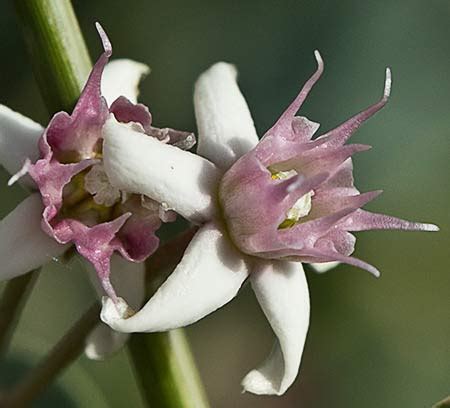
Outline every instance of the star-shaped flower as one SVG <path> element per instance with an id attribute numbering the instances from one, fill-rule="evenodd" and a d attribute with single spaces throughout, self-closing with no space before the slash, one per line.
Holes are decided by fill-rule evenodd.
<path id="1" fill-rule="evenodd" d="M 130 60 L 117 60 L 108 64 L 112 51 L 110 42 L 100 25 L 96 25 L 105 48 L 89 77 L 72 114 L 61 112 L 55 114 L 46 128 L 0 105 L 0 163 L 13 175 L 10 184 L 25 176 L 21 181 L 35 191 L 0 223 L 0 255 L 4 261 L 0 278 L 9 279 L 30 271 L 61 255 L 74 243 L 77 250 L 94 268 L 99 279 L 92 279 L 101 297 L 106 292 L 110 298 L 117 299 L 116 290 L 131 302 L 132 307 L 140 308 L 144 297 L 144 260 L 158 248 L 159 240 L 155 234 L 162 222 L 173 221 L 175 213 L 162 204 L 142 195 L 126 193 L 112 186 L 103 168 L 107 153 L 102 151 L 102 129 L 110 114 L 121 123 L 146 137 L 156 139 L 159 143 L 188 148 L 196 141 L 191 133 L 153 127 L 151 114 L 146 106 L 136 103 L 138 82 L 149 70 L 147 66 Z M 89 339 L 86 351 L 91 358 L 98 358 L 117 349 L 128 336 L 115 332 L 101 324 Z M 111 260 L 114 272 L 113 283 L 110 278 Z"/>
<path id="2" fill-rule="evenodd" d="M 247 374 L 242 383 L 245 390 L 258 394 L 283 394 L 292 383 L 297 375 L 309 323 L 309 299 L 308 288 L 301 262 L 324 264 L 342 262 L 358 266 L 378 275 L 378 271 L 371 265 L 350 256 L 356 240 L 350 232 L 372 229 L 436 230 L 435 225 L 415 223 L 365 211 L 359 208 L 376 196 L 378 192 L 360 194 L 353 184 L 351 155 L 368 147 L 360 145 L 343 145 L 362 123 L 385 105 L 390 94 L 391 78 L 388 69 L 382 100 L 320 137 L 311 139 L 320 125 L 295 115 L 323 70 L 323 61 L 316 51 L 317 70 L 273 127 L 259 141 L 246 102 L 237 85 L 235 67 L 225 63 L 217 63 L 200 76 L 195 88 L 194 101 L 199 134 L 198 156 L 148 138 L 111 118 L 104 127 L 105 170 L 113 186 L 129 192 L 146 195 L 159 202 L 165 202 L 179 214 L 201 227 L 186 250 L 183 258 L 172 274 L 140 311 L 130 317 L 121 316 L 111 299 L 104 299 L 102 319 L 114 329 L 125 332 L 146 332 L 163 331 L 191 324 L 230 301 L 248 277 L 258 300 L 277 338 L 271 354 L 259 367 Z"/>

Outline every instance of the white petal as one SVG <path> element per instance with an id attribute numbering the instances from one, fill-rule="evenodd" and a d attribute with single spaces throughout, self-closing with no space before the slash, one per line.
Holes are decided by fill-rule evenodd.
<path id="1" fill-rule="evenodd" d="M 216 201 L 215 196 L 221 174 L 220 170 L 213 164 L 200 156 L 184 151 L 178 148 L 161 142 L 154 138 L 133 130 L 130 126 L 118 123 L 112 116 L 106 123 L 103 129 L 104 141 L 103 153 L 105 170 L 112 184 L 119 189 L 132 193 L 143 194 L 161 203 L 165 203 L 170 208 L 191 221 L 201 223 L 211 219 L 216 211 Z"/>
<path id="2" fill-rule="evenodd" d="M 133 263 L 126 260 L 120 256 L 115 254 L 111 260 L 111 281 L 118 295 L 126 299 L 133 309 L 137 310 L 142 306 L 145 295 L 145 263 Z M 120 349 L 128 339 L 128 334 L 115 331 L 103 323 L 99 323 L 87 338 L 86 343 L 85 352 L 88 358 L 96 360 L 100 360 L 114 353 Z M 94 268 L 87 262 L 88 270 L 92 283 L 100 298 L 105 295 Z"/>
<path id="3" fill-rule="evenodd" d="M 318 273 L 324 273 L 334 268 L 340 264 L 340 263 L 336 261 L 332 261 L 330 262 L 316 263 L 312 263 L 310 264 L 313 269 Z"/>
<path id="4" fill-rule="evenodd" d="M 10 174 L 14 174 L 21 169 L 27 157 L 33 162 L 39 157 L 38 144 L 38 140 L 44 130 L 42 126 L 28 118 L 18 113 L 13 111 L 4 105 L 0 105 L 0 163 Z"/>
<path id="5" fill-rule="evenodd" d="M 257 298 L 277 338 L 271 353 L 267 359 L 256 369 L 248 373 L 242 382 L 244 390 L 257 394 L 271 394 L 282 395 L 289 387 L 295 379 L 298 372 L 309 323 L 309 314 L 310 308 L 308 287 L 301 263 L 282 261 L 273 261 L 271 262 L 260 262 L 257 269 L 251 273 L 250 281 Z"/>
<path id="6" fill-rule="evenodd" d="M 214 224 L 210 223 L 201 228 L 190 243 L 180 263 L 174 271 L 142 309 L 131 317 L 123 319 L 110 299 L 105 300 L 101 316 L 103 321 L 117 330 L 125 332 L 151 332 L 164 331 L 188 325 L 195 322 L 224 305 L 234 298 L 248 274 L 248 269 L 245 261 L 241 255 L 228 240 L 228 238 Z"/>
<path id="7" fill-rule="evenodd" d="M 41 216 L 43 208 L 39 194 L 36 193 L 29 196 L 16 207 L 13 211 L 0 221 L 0 257 L 2 264 L 0 270 L 0 280 L 10 279 L 31 271 L 41 266 L 56 257 L 62 254 L 69 246 L 59 244 L 45 233 L 41 228 Z"/>
<path id="8" fill-rule="evenodd" d="M 104 70 L 101 83 L 103 95 L 106 99 L 109 106 L 120 96 L 124 96 L 134 103 L 136 103 L 139 92 L 138 87 L 140 80 L 150 72 L 150 68 L 146 65 L 129 59 L 120 59 L 112 61 L 107 64 Z"/>
<path id="9" fill-rule="evenodd" d="M 248 106 L 237 84 L 237 72 L 235 66 L 221 62 L 214 65 L 202 74 L 195 85 L 194 98 L 194 104 L 199 136 L 197 152 L 212 161 L 218 166 L 226 170 L 241 156 L 257 145 L 258 138 Z"/>
<path id="10" fill-rule="evenodd" d="M 105 324 L 100 322 L 91 332 L 87 338 L 84 351 L 87 357 L 92 360 L 102 360 L 120 350 L 127 341 L 129 337 L 129 333 L 122 333 L 115 331 Z"/>

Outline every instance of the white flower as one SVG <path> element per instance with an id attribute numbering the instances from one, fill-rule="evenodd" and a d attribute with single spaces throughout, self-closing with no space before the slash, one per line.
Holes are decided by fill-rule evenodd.
<path id="1" fill-rule="evenodd" d="M 175 270 L 142 309 L 131 317 L 121 315 L 110 298 L 105 298 L 101 315 L 103 321 L 120 332 L 146 332 L 165 331 L 190 324 L 219 308 L 235 297 L 247 277 L 276 336 L 274 347 L 266 360 L 242 380 L 243 390 L 258 394 L 283 394 L 297 377 L 309 323 L 309 297 L 307 283 L 301 262 L 319 262 L 317 269 L 322 272 L 336 265 L 335 260 L 359 266 L 378 276 L 377 268 L 350 256 L 354 249 L 355 237 L 349 232 L 371 229 L 395 229 L 437 231 L 438 227 L 428 224 L 414 223 L 360 209 L 379 192 L 360 194 L 353 184 L 351 154 L 368 148 L 360 145 L 344 145 L 353 132 L 366 120 L 385 105 L 390 94 L 391 78 L 388 68 L 382 99 L 326 134 L 311 140 L 319 125 L 295 114 L 322 73 L 324 63 L 316 51 L 317 70 L 273 127 L 259 141 L 247 104 L 237 85 L 235 67 L 225 63 L 217 63 L 200 76 L 195 87 L 194 102 L 199 134 L 197 156 L 146 137 L 111 118 L 104 125 L 104 167 L 112 186 L 129 193 L 142 194 L 169 207 L 190 221 L 201 226 Z"/>
<path id="2" fill-rule="evenodd" d="M 33 191 L 37 188 L 29 176 L 21 178 L 21 184 L 31 189 L 32 193 L 0 222 L 0 256 L 3 263 L 0 272 L 0 280 L 11 279 L 36 269 L 64 253 L 69 246 L 59 244 L 44 232 L 41 226 L 43 206 L 39 193 Z M 21 168 L 27 158 L 34 162 L 39 158 L 38 141 L 44 131 L 42 126 L 0 104 L 0 164 L 12 175 L 16 174 Z M 124 96 L 136 103 L 138 92 L 137 86 L 141 77 L 149 72 L 149 68 L 143 64 L 126 59 L 111 61 L 105 68 L 102 80 L 102 91 L 109 105 L 120 96 Z M 140 308 L 144 298 L 144 287 L 145 267 L 143 263 L 132 263 L 115 254 L 111 259 L 112 283 L 123 296 L 130 300 L 132 308 Z M 127 339 L 128 334 L 118 333 L 101 323 L 88 338 L 85 351 L 89 358 L 98 359 L 119 349 Z M 100 297 L 104 293 L 91 265 L 87 265 L 94 285 Z M 99 193 L 105 193 L 102 189 Z"/>
<path id="3" fill-rule="evenodd" d="M 218 63 L 200 76 L 195 88 L 194 101 L 199 133 L 197 155 L 176 148 L 145 137 L 110 118 L 104 128 L 105 169 L 111 182 L 115 187 L 128 192 L 143 194 L 159 202 L 163 202 L 193 223 L 202 225 L 185 252 L 183 259 L 167 280 L 141 310 L 131 317 L 120 316 L 111 299 L 105 298 L 101 317 L 103 321 L 120 332 L 153 332 L 169 330 L 191 324 L 224 305 L 235 297 L 242 284 L 248 277 L 259 302 L 276 336 L 274 347 L 269 357 L 256 369 L 247 374 L 242 383 L 244 390 L 258 394 L 283 394 L 296 378 L 309 324 L 309 296 L 307 283 L 301 262 L 274 261 L 248 257 L 237 249 L 229 239 L 223 227 L 216 194 L 222 174 L 240 157 L 256 146 L 258 139 L 247 104 L 237 85 L 235 67 L 225 63 Z"/>

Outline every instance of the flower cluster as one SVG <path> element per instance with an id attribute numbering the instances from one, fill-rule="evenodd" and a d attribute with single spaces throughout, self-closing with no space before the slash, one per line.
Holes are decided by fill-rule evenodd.
<path id="1" fill-rule="evenodd" d="M 376 229 L 436 231 L 435 225 L 411 222 L 362 210 L 363 206 L 378 195 L 379 191 L 362 193 L 354 186 L 352 156 L 370 146 L 346 143 L 357 128 L 387 103 L 391 87 L 391 75 L 388 68 L 382 99 L 326 134 L 313 138 L 320 125 L 296 114 L 323 71 L 323 61 L 316 50 L 317 69 L 273 127 L 259 140 L 246 102 L 237 85 L 235 67 L 225 63 L 217 63 L 201 75 L 195 87 L 194 102 L 199 134 L 197 154 L 189 152 L 195 141 L 193 134 L 154 127 L 148 109 L 127 96 L 137 81 L 125 81 L 124 92 L 113 92 L 114 98 L 102 97 L 102 72 L 108 69 L 111 46 L 103 30 L 98 27 L 105 51 L 96 64 L 72 115 L 62 112 L 55 115 L 46 129 L 42 130 L 3 108 L 0 143 L 15 131 L 35 138 L 39 133 L 39 157 L 33 165 L 29 160 L 17 176 L 30 175 L 43 202 L 42 229 L 59 244 L 58 251 L 50 244 L 47 253 L 61 253 L 66 244 L 73 243 L 80 254 L 94 265 L 105 293 L 101 318 L 108 326 L 121 333 L 165 331 L 193 323 L 232 300 L 248 278 L 276 336 L 275 345 L 269 357 L 243 379 L 244 390 L 259 394 L 283 394 L 297 377 L 309 323 L 309 294 L 302 263 L 311 263 L 316 270 L 323 271 L 341 262 L 365 269 L 377 276 L 379 272 L 375 267 L 352 256 L 356 240 L 352 232 Z M 144 261 L 160 244 L 155 234 L 162 222 L 172 221 L 177 213 L 200 227 L 174 271 L 139 311 L 131 313 L 127 296 L 116 292 L 110 281 L 110 260 L 114 251 L 130 262 Z M 20 207 L 0 224 L 0 238 L 8 228 L 21 228 L 15 213 L 26 214 L 29 209 Z M 35 155 L 27 142 L 17 149 L 16 159 Z M 33 261 L 21 265 L 15 273 L 7 272 L 6 278 L 23 273 L 40 263 Z M 121 275 L 122 282 L 133 282 L 130 275 Z M 32 206 L 42 208 L 35 194 Z M 114 79 L 126 77 L 116 71 Z M 2 161 L 8 170 L 9 158 Z"/>
<path id="2" fill-rule="evenodd" d="M 247 374 L 243 381 L 244 390 L 259 394 L 283 394 L 292 383 L 297 375 L 309 323 L 309 298 L 307 284 L 301 262 L 312 263 L 320 272 L 341 262 L 361 267 L 378 276 L 378 272 L 373 266 L 350 256 L 354 250 L 355 238 L 350 232 L 372 229 L 436 230 L 435 225 L 415 223 L 365 211 L 360 208 L 380 192 L 361 193 L 354 187 L 351 156 L 368 148 L 362 145 L 344 145 L 350 136 L 361 124 L 385 105 L 389 96 L 391 85 L 390 70 L 386 71 L 386 82 L 381 100 L 334 129 L 319 137 L 312 139 L 319 126 L 306 118 L 294 116 L 323 71 L 323 61 L 316 51 L 317 70 L 273 127 L 259 140 L 247 105 L 237 85 L 235 67 L 225 63 L 217 63 L 200 76 L 195 88 L 194 101 L 199 134 L 197 156 L 147 138 L 111 118 L 104 127 L 105 169 L 112 184 L 117 188 L 146 195 L 160 202 L 165 202 L 179 214 L 201 227 L 187 249 L 182 260 L 172 274 L 140 311 L 131 317 L 120 315 L 120 311 L 110 299 L 105 299 L 102 312 L 102 320 L 115 329 L 123 332 L 168 330 L 195 322 L 233 299 L 243 282 L 248 278 L 277 338 L 270 356 L 256 369 Z M 141 157 L 152 157 L 146 163 Z M 128 309 L 123 302 L 122 310 Z"/>

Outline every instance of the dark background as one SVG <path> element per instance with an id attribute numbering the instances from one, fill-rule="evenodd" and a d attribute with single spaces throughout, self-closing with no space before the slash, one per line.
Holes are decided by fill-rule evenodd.
<path id="1" fill-rule="evenodd" d="M 450 276 L 449 263 L 450 53 L 450 4 L 447 0 L 235 1 L 77 1 L 73 2 L 93 60 L 102 50 L 93 23 L 100 20 L 112 40 L 115 57 L 127 57 L 150 64 L 152 72 L 142 85 L 141 100 L 150 106 L 156 125 L 195 130 L 192 100 L 193 83 L 198 75 L 212 63 L 223 59 L 238 65 L 241 83 L 260 135 L 272 124 L 315 68 L 313 49 L 319 49 L 325 61 L 325 73 L 301 112 L 321 124 L 325 131 L 381 97 L 386 65 L 393 70 L 393 90 L 390 105 L 354 135 L 354 142 L 372 144 L 374 149 L 355 158 L 355 178 L 361 191 L 383 188 L 384 194 L 367 208 L 409 219 L 438 223 L 441 233 L 368 232 L 359 234 L 356 255 L 376 265 L 383 272 L 380 280 L 352 267 L 342 266 L 323 276 L 308 272 L 312 305 L 311 325 L 299 378 L 283 398 L 241 395 L 240 381 L 269 351 L 273 336 L 249 287 L 244 288 L 237 299 L 223 309 L 188 329 L 212 407 L 335 407 L 427 407 L 450 393 Z M 93 294 L 80 264 L 63 265 L 55 262 L 42 273 L 18 329 L 10 359 L 0 364 L 0 382 L 8 382 L 47 350 L 91 302 Z M 117 407 L 142 405 L 125 351 L 101 363 L 80 358 L 36 406 Z M 0 2 L 0 101 L 44 124 L 47 115 L 33 78 L 11 1 Z M 11 211 L 24 195 L 18 187 L 6 188 L 7 174 L 1 171 L 1 217 Z"/>

